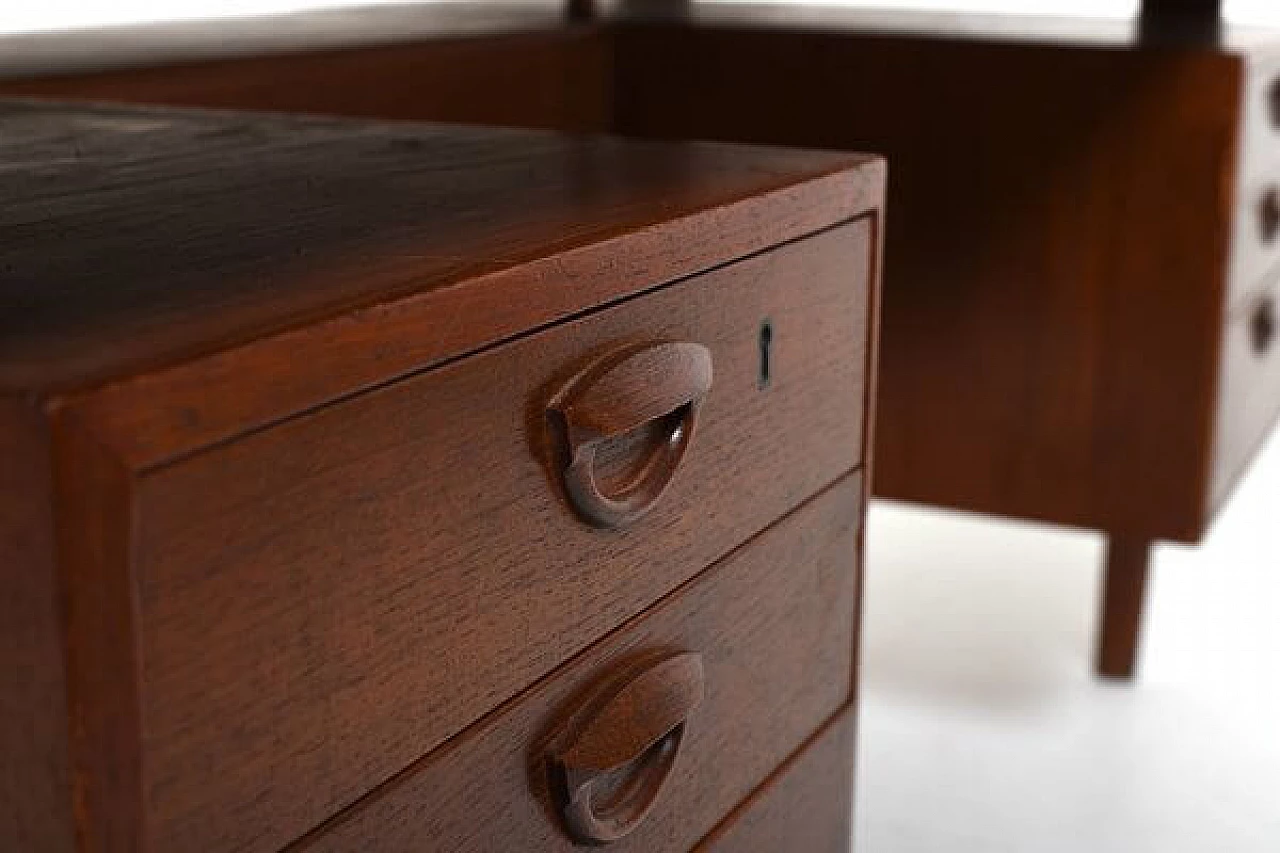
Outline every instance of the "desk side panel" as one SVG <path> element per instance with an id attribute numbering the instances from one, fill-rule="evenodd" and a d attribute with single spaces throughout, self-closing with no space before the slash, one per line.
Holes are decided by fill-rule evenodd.
<path id="1" fill-rule="evenodd" d="M 0 397 L 0 757 L 0 850 L 63 853 L 73 850 L 66 737 L 66 703 L 58 589 L 54 559 L 53 510 L 48 432 L 39 409 L 23 400 Z"/>

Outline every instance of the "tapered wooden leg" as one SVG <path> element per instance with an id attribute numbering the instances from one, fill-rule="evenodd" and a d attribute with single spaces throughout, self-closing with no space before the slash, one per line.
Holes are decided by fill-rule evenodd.
<path id="1" fill-rule="evenodd" d="M 1099 675 L 1112 678 L 1130 679 L 1134 676 L 1139 645 L 1146 586 L 1152 541 L 1144 539 L 1113 535 L 1108 538 L 1101 607 L 1101 622 L 1097 652 L 1097 671 Z"/>

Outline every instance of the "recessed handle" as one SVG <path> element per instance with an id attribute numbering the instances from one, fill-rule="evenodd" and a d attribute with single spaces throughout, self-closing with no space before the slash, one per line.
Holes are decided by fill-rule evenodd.
<path id="1" fill-rule="evenodd" d="M 667 658 L 622 681 L 601 699 L 574 714 L 554 742 L 559 746 L 549 757 L 559 805 L 569 832 L 576 841 L 592 844 L 607 844 L 631 833 L 648 815 L 673 767 L 682 742 L 688 718 L 703 698 L 704 678 L 701 655 L 687 651 Z"/>
<path id="2" fill-rule="evenodd" d="M 587 522 L 600 527 L 617 528 L 630 524 L 652 509 L 669 485 L 692 440 L 700 408 L 710 390 L 713 376 L 711 354 L 705 346 L 687 341 L 627 346 L 606 354 L 573 377 L 550 401 L 547 412 L 559 424 L 565 447 L 562 475 L 566 494 L 578 514 Z M 665 427 L 636 476 L 607 495 L 598 482 L 595 469 L 596 455 L 602 443 L 658 421 Z"/>

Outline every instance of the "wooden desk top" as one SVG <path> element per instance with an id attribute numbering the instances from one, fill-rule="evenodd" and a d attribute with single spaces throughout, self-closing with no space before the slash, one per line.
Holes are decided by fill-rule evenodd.
<path id="1" fill-rule="evenodd" d="M 437 318 L 419 333 L 445 336 L 441 326 L 463 326 L 470 315 L 516 313 L 524 324 L 556 320 L 560 304 L 583 308 L 579 264 L 616 265 L 595 301 L 608 301 L 829 225 L 868 210 L 884 176 L 861 155 L 699 144 L 628 143 L 525 131 L 226 113 L 73 106 L 0 101 L 0 231 L 0 392 L 41 392 L 104 382 L 138 369 L 163 366 L 366 306 L 446 290 L 461 280 L 491 276 L 490 285 L 467 287 L 469 303 L 445 293 L 425 316 Z"/>

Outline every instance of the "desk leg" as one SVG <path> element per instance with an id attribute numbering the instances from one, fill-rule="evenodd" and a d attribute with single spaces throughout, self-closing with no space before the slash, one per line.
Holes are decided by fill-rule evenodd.
<path id="1" fill-rule="evenodd" d="M 1135 675 L 1152 541 L 1112 534 L 1108 540 L 1100 616 L 1101 620 L 1096 663 L 1098 674 L 1109 678 L 1130 679 Z"/>

